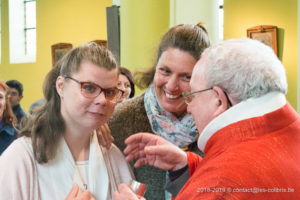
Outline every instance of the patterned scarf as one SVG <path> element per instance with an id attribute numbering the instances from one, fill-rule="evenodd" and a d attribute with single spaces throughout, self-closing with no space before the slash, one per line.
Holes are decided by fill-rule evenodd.
<path id="1" fill-rule="evenodd" d="M 157 135 L 161 136 L 170 142 L 180 147 L 185 147 L 192 143 L 196 141 L 196 137 L 198 133 L 193 119 L 190 114 L 186 114 L 182 119 L 178 119 L 175 115 L 165 110 L 161 106 L 156 96 L 156 92 L 152 84 L 145 93 L 144 100 L 145 109 L 153 131 Z"/>

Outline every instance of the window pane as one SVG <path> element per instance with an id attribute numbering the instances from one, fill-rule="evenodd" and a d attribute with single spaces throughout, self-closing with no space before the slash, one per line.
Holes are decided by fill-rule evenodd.
<path id="1" fill-rule="evenodd" d="M 27 30 L 26 33 L 27 39 L 26 46 L 26 50 L 27 50 L 26 54 L 33 55 L 35 54 L 36 50 L 36 30 L 34 29 L 30 29 L 32 30 Z"/>
<path id="2" fill-rule="evenodd" d="M 25 3 L 26 16 L 26 20 L 25 20 L 26 22 L 25 27 L 27 28 L 31 28 L 36 27 L 36 2 L 34 1 L 30 2 Z"/>

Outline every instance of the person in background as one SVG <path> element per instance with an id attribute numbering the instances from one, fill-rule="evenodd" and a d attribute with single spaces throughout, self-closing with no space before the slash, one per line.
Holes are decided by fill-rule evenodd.
<path id="1" fill-rule="evenodd" d="M 298 200 L 300 195 L 300 170 L 299 166 L 300 160 L 300 117 L 287 101 L 285 95 L 287 91 L 287 82 L 284 67 L 271 48 L 258 41 L 244 38 L 225 41 L 205 50 L 200 60 L 195 66 L 190 84 L 192 92 L 184 93 L 183 95 L 188 106 L 187 111 L 193 115 L 200 135 L 198 139 L 198 147 L 206 153 L 203 159 L 194 153 L 184 152 L 169 142 L 160 137 L 144 133 L 131 136 L 125 141 L 128 145 L 124 152 L 128 154 L 127 160 L 138 158 L 134 166 L 138 167 L 147 164 L 164 169 L 170 170 L 168 189 L 176 196 L 176 200 L 196 200 L 219 199 L 226 200 L 243 199 L 259 200 L 263 199 Z M 138 199 L 127 185 L 121 184 L 118 191 L 114 193 L 114 200 Z"/>
<path id="2" fill-rule="evenodd" d="M 20 124 L 23 117 L 27 115 L 25 114 L 24 110 L 21 107 L 20 102 L 23 97 L 23 85 L 17 80 L 8 80 L 6 83 L 6 84 L 9 88 L 8 95 L 9 100 L 13 110 L 13 112 L 16 117 L 18 121 L 18 124 Z"/>
<path id="3" fill-rule="evenodd" d="M 46 102 L 32 115 L 27 124 L 21 131 L 21 137 L 14 141 L 0 157 L 0 182 L 4 183 L 0 189 L 0 195 L 2 199 L 28 199 L 32 200 L 45 199 L 83 199 L 112 199 L 112 194 L 117 188 L 117 184 L 122 182 L 129 183 L 133 178 L 130 167 L 125 161 L 124 156 L 114 144 L 108 149 L 102 148 L 98 143 L 96 129 L 108 121 L 114 110 L 115 105 L 123 92 L 117 88 L 119 71 L 115 60 L 111 52 L 105 48 L 94 43 L 89 43 L 70 50 L 47 75 L 43 87 L 44 97 Z"/>
<path id="4" fill-rule="evenodd" d="M 158 49 L 156 61 L 152 68 L 145 72 L 139 73 L 137 75 L 135 84 L 148 88 L 145 93 L 117 105 L 112 117 L 109 121 L 109 125 L 112 135 L 115 139 L 114 143 L 122 150 L 125 148 L 124 142 L 126 138 L 135 133 L 140 132 L 147 132 L 161 136 L 177 146 L 200 154 L 196 142 L 198 133 L 193 119 L 191 115 L 187 113 L 186 108 L 187 107 L 181 94 L 190 91 L 189 83 L 194 66 L 204 49 L 210 45 L 208 35 L 204 27 L 200 23 L 196 25 L 190 24 L 181 24 L 173 27 L 165 33 L 160 42 Z M 170 194 L 165 192 L 164 186 L 166 181 L 166 171 L 149 166 L 145 166 L 134 170 L 136 180 L 147 185 L 145 197 L 149 199 L 161 200 L 171 198 Z"/>
<path id="5" fill-rule="evenodd" d="M 29 114 L 31 114 L 31 115 L 35 113 L 35 110 L 45 104 L 46 100 L 43 98 L 40 99 L 32 103 L 29 109 Z"/>
<path id="6" fill-rule="evenodd" d="M 135 86 L 133 82 L 133 80 L 132 73 L 127 69 L 123 67 L 120 67 L 120 72 L 118 84 L 118 88 L 125 92 L 124 93 L 123 96 L 119 99 L 118 103 L 120 103 L 130 98 L 134 97 L 135 93 Z"/>
<path id="7" fill-rule="evenodd" d="M 17 136 L 17 133 L 14 127 L 15 127 L 17 123 L 17 119 L 13 113 L 11 106 L 8 99 L 8 92 L 9 88 L 8 87 L 4 82 L 0 80 L 0 156 L 6 148 L 10 145 Z"/>

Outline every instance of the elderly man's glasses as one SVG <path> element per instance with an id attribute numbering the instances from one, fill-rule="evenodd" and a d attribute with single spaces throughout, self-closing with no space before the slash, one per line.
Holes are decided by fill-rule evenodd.
<path id="1" fill-rule="evenodd" d="M 64 76 L 64 78 L 72 80 L 81 85 L 81 93 L 84 97 L 92 99 L 93 98 L 95 98 L 101 94 L 101 92 L 103 92 L 106 99 L 112 102 L 117 102 L 119 98 L 125 93 L 116 87 L 106 89 L 102 88 L 98 85 L 94 83 L 90 82 L 82 82 L 73 78 L 68 76 Z"/>
<path id="2" fill-rule="evenodd" d="M 189 104 L 193 99 L 195 94 L 198 93 L 214 89 L 212 88 L 207 88 L 207 89 L 195 91 L 184 93 L 182 93 L 182 95 L 186 104 Z M 224 93 L 226 97 L 229 107 L 233 106 L 232 105 L 232 103 L 229 98 L 227 93 L 223 90 Z"/>
<path id="3" fill-rule="evenodd" d="M 195 94 L 198 93 L 214 89 L 212 88 L 208 88 L 206 89 L 195 91 L 184 93 L 182 93 L 182 95 L 186 104 L 189 104 L 193 99 Z"/>

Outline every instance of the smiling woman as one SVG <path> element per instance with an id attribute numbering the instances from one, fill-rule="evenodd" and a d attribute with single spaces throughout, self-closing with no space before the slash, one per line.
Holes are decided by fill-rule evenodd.
<path id="1" fill-rule="evenodd" d="M 5 186 L 0 189 L 1 199 L 73 199 L 87 196 L 91 199 L 112 199 L 112 193 L 116 190 L 119 183 L 128 183 L 133 179 L 131 171 L 122 154 L 116 146 L 112 145 L 110 149 L 106 149 L 99 146 L 95 130 L 107 122 L 113 112 L 115 104 L 122 93 L 117 87 L 118 77 L 118 68 L 112 54 L 104 47 L 94 44 L 87 44 L 70 50 L 48 74 L 45 80 L 43 89 L 45 101 L 44 105 L 37 109 L 25 128 L 21 132 L 22 136 L 14 142 L 0 158 L 0 182 L 6 182 Z M 19 191 L 16 195 L 15 189 Z"/>
<path id="2" fill-rule="evenodd" d="M 111 128 L 111 132 L 115 139 L 115 143 L 122 151 L 125 147 L 124 140 L 131 135 L 138 132 L 149 132 L 163 137 L 172 143 L 187 150 L 200 153 L 197 149 L 196 140 L 198 133 L 193 119 L 191 115 L 187 114 L 186 109 L 187 107 L 182 96 L 182 92 L 189 92 L 190 88 L 189 83 L 194 66 L 200 57 L 203 50 L 209 46 L 210 42 L 205 28 L 200 24 L 195 25 L 189 24 L 181 24 L 171 28 L 162 38 L 158 49 L 156 61 L 152 68 L 144 72 L 137 73 L 135 78 L 137 86 L 148 87 L 145 93 L 118 105 L 109 123 L 109 127 Z M 139 168 L 135 168 L 134 171 L 137 181 L 147 184 L 147 190 L 145 195 L 146 199 L 170 199 L 169 193 L 165 193 L 164 187 L 166 172 L 150 166 L 146 166 Z"/>
<path id="3" fill-rule="evenodd" d="M 15 126 L 17 125 L 17 120 L 14 114 L 13 113 L 11 106 L 8 100 L 8 92 L 9 88 L 8 87 L 5 83 L 0 80 L 0 156 L 6 148 L 10 145 L 17 136 L 17 133 L 14 127 Z"/>

